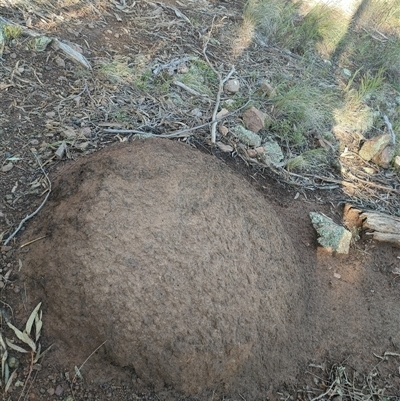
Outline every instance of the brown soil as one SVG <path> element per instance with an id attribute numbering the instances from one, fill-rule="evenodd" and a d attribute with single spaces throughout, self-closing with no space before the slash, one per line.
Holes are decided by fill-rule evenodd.
<path id="1" fill-rule="evenodd" d="M 108 149 L 57 170 L 52 198 L 23 237 L 22 242 L 48 235 L 20 253 L 29 296 L 28 310 L 33 309 L 39 299 L 43 301 L 47 340 L 56 343 L 56 350 L 50 357 L 51 363 L 79 364 L 101 344 L 107 341 L 81 372 L 96 384 L 108 382 L 113 368 L 114 385 L 124 385 L 136 394 L 157 390 L 165 398 L 175 398 L 178 391 L 206 400 L 208 392 L 234 395 L 239 393 L 250 399 L 274 398 L 282 383 L 294 385 L 309 362 L 344 361 L 359 372 L 366 372 L 377 359 L 372 354 L 382 355 L 386 351 L 396 351 L 400 341 L 398 330 L 400 321 L 396 306 L 400 301 L 397 284 L 391 272 L 398 261 L 399 250 L 365 241 L 360 249 L 353 249 L 350 256 L 333 257 L 316 250 L 316 239 L 307 214 L 309 210 L 325 211 L 326 207 L 304 199 L 291 200 L 288 192 L 284 198 L 271 201 L 273 188 L 268 186 L 264 195 L 221 163 L 185 145 L 164 140 L 149 140 Z M 387 362 L 382 367 L 394 375 L 396 366 Z M 392 386 L 400 383 L 393 377 Z"/>

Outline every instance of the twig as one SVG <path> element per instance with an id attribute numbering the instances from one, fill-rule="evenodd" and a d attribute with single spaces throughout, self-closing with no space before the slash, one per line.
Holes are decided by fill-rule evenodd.
<path id="1" fill-rule="evenodd" d="M 396 142 L 396 137 L 392 127 L 392 125 L 389 120 L 387 116 L 385 114 L 383 117 L 388 130 L 391 137 L 391 141 L 393 146 L 395 146 Z"/>
<path id="2" fill-rule="evenodd" d="M 5 240 L 4 245 L 7 245 L 15 235 L 19 232 L 22 227 L 24 223 L 36 215 L 42 208 L 50 195 L 52 189 L 51 186 L 51 182 L 41 163 L 35 153 L 34 155 L 38 163 L 40 168 L 45 176 L 47 180 L 49 185 L 47 194 L 45 198 L 38 208 L 33 212 L 25 217 L 19 224 L 16 230 Z"/>
<path id="3" fill-rule="evenodd" d="M 179 87 L 185 90 L 191 94 L 195 96 L 198 96 L 202 98 L 207 98 L 207 95 L 203 94 L 202 94 L 191 88 L 179 81 L 175 80 L 174 79 L 173 84 L 174 84 Z"/>
<path id="4" fill-rule="evenodd" d="M 216 133 L 217 121 L 215 121 L 218 110 L 220 103 L 221 96 L 223 92 L 223 87 L 225 83 L 232 75 L 235 71 L 235 67 L 232 66 L 230 71 L 227 76 L 223 80 L 221 73 L 213 66 L 208 57 L 206 53 L 207 47 L 211 37 L 212 32 L 214 25 L 214 19 L 213 19 L 211 28 L 207 37 L 207 39 L 203 47 L 203 51 L 202 52 L 205 59 L 208 64 L 217 76 L 219 80 L 219 85 L 215 104 L 212 116 L 212 120 L 214 121 L 211 125 L 211 142 L 214 143 L 216 142 Z"/>
<path id="5" fill-rule="evenodd" d="M 20 248 L 22 248 L 31 244 L 37 241 L 47 237 L 47 235 L 43 235 L 45 236 L 42 236 L 33 240 L 30 241 L 21 245 Z"/>
<path id="6" fill-rule="evenodd" d="M 78 369 L 77 367 L 77 371 L 80 373 L 81 370 L 88 360 L 107 342 L 107 340 L 106 340 L 96 348 L 86 359 Z M 76 376 L 75 374 L 73 381 L 74 379 L 75 381 Z"/>
<path id="7" fill-rule="evenodd" d="M 323 393 L 318 396 L 311 399 L 311 401 L 316 401 L 328 395 L 332 392 L 333 387 L 336 385 L 336 381 L 333 381 L 333 382 L 330 386 L 327 391 Z"/>
<path id="8" fill-rule="evenodd" d="M 243 109 L 251 102 L 249 101 L 244 104 L 244 105 L 232 112 L 206 123 L 196 126 L 172 132 L 171 134 L 161 134 L 159 135 L 143 131 L 132 129 L 103 129 L 103 132 L 107 133 L 120 134 L 132 134 L 130 133 L 141 135 L 153 137 L 164 138 L 175 138 L 179 137 L 186 136 L 187 133 L 198 129 L 203 128 L 212 124 L 216 124 L 221 121 Z"/>

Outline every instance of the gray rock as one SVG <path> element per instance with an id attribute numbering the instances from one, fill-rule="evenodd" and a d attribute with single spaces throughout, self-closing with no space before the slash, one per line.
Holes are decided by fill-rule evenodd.
<path id="1" fill-rule="evenodd" d="M 269 165 L 278 166 L 283 159 L 284 159 L 284 155 L 281 148 L 277 142 L 275 141 L 269 141 L 263 144 L 264 149 L 263 158 L 265 163 Z"/>
<path id="2" fill-rule="evenodd" d="M 11 162 L 1 167 L 1 171 L 3 172 L 7 172 L 11 170 L 14 167 L 13 162 L 12 164 Z"/>
<path id="3" fill-rule="evenodd" d="M 313 225 L 317 232 L 319 236 L 318 241 L 321 246 L 329 250 L 342 254 L 348 254 L 352 237 L 351 232 L 347 230 L 343 227 L 333 222 L 333 220 L 324 215 L 314 212 L 310 212 L 310 217 Z"/>
<path id="4" fill-rule="evenodd" d="M 234 130 L 234 134 L 238 137 L 240 141 L 249 146 L 256 147 L 260 146 L 261 144 L 261 137 L 255 133 L 249 130 L 240 125 L 237 125 Z"/>
<path id="5" fill-rule="evenodd" d="M 360 150 L 359 154 L 364 160 L 369 161 L 371 160 L 384 150 L 386 146 L 390 144 L 392 139 L 390 134 L 384 134 L 365 141 Z"/>
<path id="6" fill-rule="evenodd" d="M 276 91 L 267 80 L 263 80 L 260 85 L 260 90 L 264 93 L 266 97 L 272 97 L 276 96 Z"/>

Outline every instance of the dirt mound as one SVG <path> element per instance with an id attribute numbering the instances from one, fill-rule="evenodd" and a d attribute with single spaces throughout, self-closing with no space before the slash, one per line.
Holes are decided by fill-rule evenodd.
<path id="1" fill-rule="evenodd" d="M 297 347 L 300 324 L 305 315 L 303 275 L 293 248 L 278 218 L 261 194 L 215 159 L 179 143 L 160 140 L 148 140 L 112 148 L 68 165 L 55 180 L 52 196 L 40 216 L 26 233 L 25 238 L 47 235 L 45 239 L 38 242 L 23 256 L 29 291 L 43 293 L 47 333 L 86 355 L 90 354 L 97 345 L 107 341 L 102 348 L 105 359 L 118 366 L 131 368 L 143 382 L 156 388 L 168 385 L 187 393 L 197 393 L 206 389 L 233 388 L 256 385 L 263 387 L 294 375 L 299 364 L 305 362 Z"/>

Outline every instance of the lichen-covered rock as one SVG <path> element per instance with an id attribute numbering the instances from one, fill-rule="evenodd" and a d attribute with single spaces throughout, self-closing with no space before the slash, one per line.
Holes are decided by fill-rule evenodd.
<path id="1" fill-rule="evenodd" d="M 319 244 L 325 248 L 341 254 L 348 254 L 352 237 L 351 232 L 347 230 L 342 226 L 338 225 L 331 219 L 319 213 L 310 212 L 310 217 L 313 225 L 319 235 L 318 240 Z"/>
<path id="2" fill-rule="evenodd" d="M 264 162 L 269 165 L 277 166 L 281 163 L 284 158 L 284 156 L 283 152 L 281 148 L 277 142 L 272 140 L 269 140 L 263 144 L 264 149 L 263 156 Z"/>
<path id="3" fill-rule="evenodd" d="M 240 125 L 239 125 L 234 128 L 234 133 L 241 142 L 249 146 L 255 147 L 259 147 L 261 144 L 261 137 L 257 134 L 247 129 Z"/>

